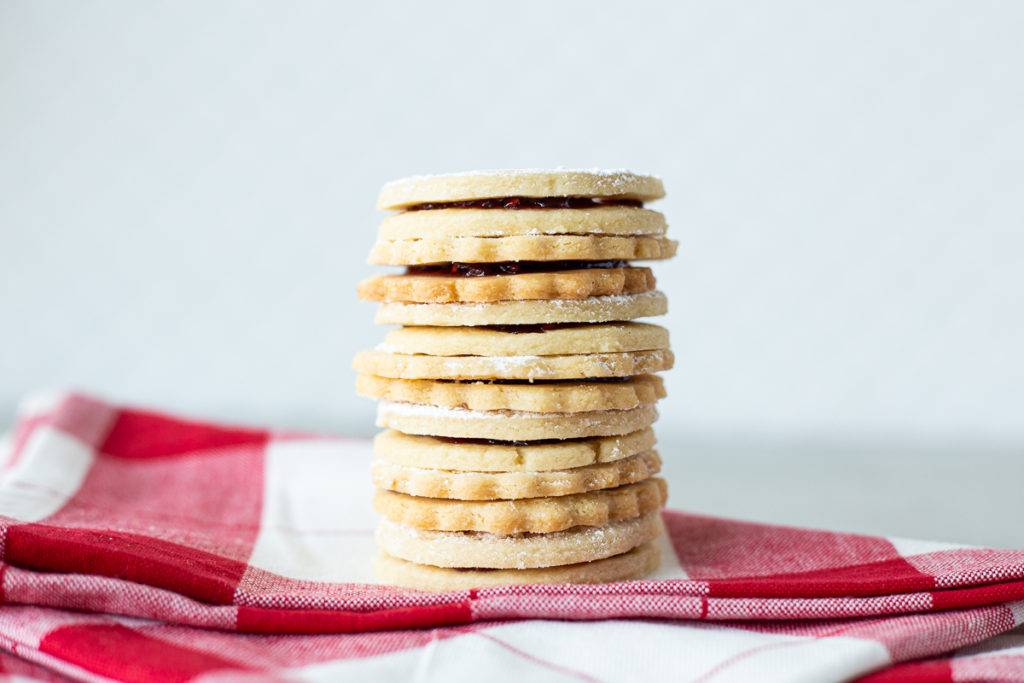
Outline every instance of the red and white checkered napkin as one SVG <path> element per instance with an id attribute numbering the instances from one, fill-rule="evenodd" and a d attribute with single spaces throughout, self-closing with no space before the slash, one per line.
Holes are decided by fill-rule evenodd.
<path id="1" fill-rule="evenodd" d="M 368 442 L 358 439 L 316 438 L 188 421 L 72 395 L 31 402 L 5 444 L 0 489 L 1 606 L 0 611 L 0 669 L 27 678 L 148 681 L 229 678 L 424 680 L 452 681 L 483 676 L 521 680 L 682 681 L 842 681 L 869 674 L 872 681 L 1024 680 L 1024 636 L 1010 632 L 1024 621 L 1024 551 L 989 550 L 762 525 L 667 511 L 661 570 L 649 580 L 605 585 L 530 586 L 429 594 L 375 584 L 368 568 L 374 549 Z M 894 664 L 939 655 L 926 663 Z"/>

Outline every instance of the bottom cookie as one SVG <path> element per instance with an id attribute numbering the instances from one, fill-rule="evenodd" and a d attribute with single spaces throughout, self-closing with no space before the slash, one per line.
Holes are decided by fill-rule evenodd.
<path id="1" fill-rule="evenodd" d="M 375 558 L 373 566 L 376 577 L 384 583 L 421 590 L 440 592 L 493 586 L 550 583 L 605 583 L 639 579 L 651 573 L 658 567 L 660 555 L 656 542 L 648 542 L 622 554 L 594 561 L 561 566 L 527 569 L 457 569 L 418 564 L 397 558 L 382 551 Z"/>
<path id="2" fill-rule="evenodd" d="M 391 555 L 416 563 L 458 568 L 521 569 L 567 565 L 596 560 L 618 555 L 653 540 L 663 532 L 664 528 L 659 511 L 653 510 L 633 518 L 614 521 L 598 526 L 578 526 L 559 532 L 503 535 L 472 531 L 435 531 L 407 526 L 382 519 L 375 534 L 378 546 Z"/>

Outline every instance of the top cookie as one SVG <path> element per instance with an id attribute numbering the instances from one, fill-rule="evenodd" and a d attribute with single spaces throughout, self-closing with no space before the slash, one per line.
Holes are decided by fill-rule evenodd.
<path id="1" fill-rule="evenodd" d="M 380 192 L 377 205 L 380 210 L 398 210 L 422 203 L 439 203 L 507 197 L 591 197 L 638 200 L 644 202 L 661 198 L 665 195 L 661 179 L 624 170 L 576 170 L 568 169 L 548 170 L 524 169 L 520 170 L 495 170 L 411 177 L 387 183 Z"/>

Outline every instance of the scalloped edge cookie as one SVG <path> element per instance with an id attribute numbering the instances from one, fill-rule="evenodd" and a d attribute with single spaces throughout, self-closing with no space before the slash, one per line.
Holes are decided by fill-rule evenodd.
<path id="1" fill-rule="evenodd" d="M 653 290 L 657 284 L 650 268 L 627 267 L 623 268 L 597 268 L 475 277 L 432 275 L 375 275 L 359 283 L 357 290 L 359 297 L 365 301 L 428 303 L 476 302 L 516 300 L 580 299 L 596 296 L 642 293 Z"/>
<path id="2" fill-rule="evenodd" d="M 376 324 L 389 324 L 419 326 L 470 326 L 623 321 L 666 314 L 668 309 L 667 299 L 661 291 L 654 290 L 640 294 L 603 296 L 579 300 L 514 301 L 479 303 L 414 304 L 400 303 L 383 303 L 379 305 L 375 320 Z"/>
<path id="3" fill-rule="evenodd" d="M 441 592 L 506 585 L 579 583 L 606 583 L 640 579 L 654 572 L 660 564 L 660 550 L 655 542 L 647 542 L 625 553 L 594 561 L 553 567 L 525 569 L 457 569 L 412 563 L 392 556 L 382 551 L 374 558 L 373 568 L 376 578 L 384 583 L 426 591 Z"/>
<path id="4" fill-rule="evenodd" d="M 377 488 L 374 500 L 374 508 L 389 521 L 401 525 L 436 531 L 476 531 L 502 535 L 526 533 L 553 533 L 580 526 L 598 526 L 619 520 L 633 518 L 662 507 L 667 496 L 667 486 L 663 479 L 656 477 L 614 488 L 568 495 L 512 500 L 495 500 L 473 501 L 418 497 Z"/>
<path id="5" fill-rule="evenodd" d="M 473 237 L 379 241 L 372 247 L 368 263 L 376 265 L 405 266 L 452 262 L 479 263 L 514 261 L 557 261 L 570 260 L 593 261 L 616 260 L 659 260 L 674 257 L 679 242 L 662 237 L 632 236 L 555 235 L 524 235 L 506 237 L 484 238 Z"/>
<path id="6" fill-rule="evenodd" d="M 674 355 L 668 350 L 641 351 L 612 354 L 591 354 L 552 356 L 437 356 L 393 354 L 375 350 L 361 351 L 353 360 L 352 367 L 359 372 L 380 377 L 408 379 L 499 380 L 555 380 L 637 376 L 670 369 L 674 363 Z"/>
<path id="7" fill-rule="evenodd" d="M 388 182 L 381 189 L 377 203 L 378 209 L 397 209 L 416 204 L 521 196 L 530 197 L 560 197 L 564 196 L 626 198 L 650 201 L 665 196 L 662 181 L 655 177 L 626 170 L 580 169 L 496 169 L 409 177 Z"/>
<path id="8" fill-rule="evenodd" d="M 656 538 L 665 530 L 659 511 L 651 511 L 640 516 L 596 526 L 582 526 L 556 532 L 535 534 L 497 535 L 484 532 L 440 531 L 420 529 L 382 520 L 377 528 L 376 539 L 379 547 L 392 556 L 415 563 L 446 567 L 517 569 L 565 565 L 596 560 L 624 553 Z"/>
<path id="9" fill-rule="evenodd" d="M 623 322 L 619 323 L 598 323 L 533 332 L 512 332 L 485 328 L 465 327 L 413 326 L 390 330 L 376 350 L 396 354 L 423 354 L 433 356 L 471 356 L 486 357 L 531 355 L 538 356 L 615 353 L 669 349 L 669 331 L 664 327 L 645 323 Z"/>
<path id="10" fill-rule="evenodd" d="M 533 444 L 523 443 L 453 442 L 429 436 L 414 435 L 392 430 L 381 432 L 373 439 L 374 463 L 393 467 L 478 473 L 523 473 L 534 474 L 562 470 L 568 471 L 593 465 L 616 462 L 652 450 L 656 444 L 655 432 L 648 427 L 628 434 L 607 437 Z"/>
<path id="11" fill-rule="evenodd" d="M 575 382 L 551 384 L 506 384 L 477 381 L 464 382 L 423 379 L 400 379 L 361 374 L 356 377 L 356 392 L 362 395 L 385 400 L 450 408 L 462 408 L 473 411 L 519 411 L 535 413 L 574 413 L 601 410 L 626 410 L 640 406 L 652 404 L 666 395 L 662 379 L 654 375 L 639 375 L 623 381 L 609 382 Z"/>
<path id="12" fill-rule="evenodd" d="M 502 237 L 518 235 L 637 235 L 658 236 L 666 234 L 667 226 L 665 215 L 648 209 L 623 206 L 605 206 L 582 209 L 505 210 L 462 208 L 407 211 L 389 216 L 380 224 L 377 240 L 386 241 L 430 238 L 483 237 Z"/>
<path id="13" fill-rule="evenodd" d="M 645 480 L 657 474 L 661 467 L 661 459 L 657 452 L 652 450 L 608 463 L 598 463 L 567 470 L 536 472 L 472 472 L 402 466 L 375 459 L 372 464 L 371 475 L 374 484 L 383 489 L 413 496 L 464 501 L 497 500 L 512 500 L 568 495 L 613 488 Z"/>
<path id="14" fill-rule="evenodd" d="M 462 438 L 489 439 L 507 441 L 525 441 L 622 435 L 649 427 L 658 417 L 658 412 L 652 404 L 628 410 L 606 410 L 578 413 L 557 414 L 514 411 L 478 411 L 381 400 L 378 404 L 376 426 L 389 427 L 408 434 Z"/>

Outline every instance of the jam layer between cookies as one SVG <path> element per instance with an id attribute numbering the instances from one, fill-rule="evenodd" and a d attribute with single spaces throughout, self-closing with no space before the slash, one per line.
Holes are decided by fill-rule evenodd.
<path id="1" fill-rule="evenodd" d="M 405 208 L 406 211 L 413 211 L 460 208 L 489 209 L 582 209 L 609 206 L 627 206 L 637 208 L 643 208 L 643 202 L 635 199 L 591 197 L 528 197 L 517 196 L 509 197 L 443 202 L 432 202 L 417 204 Z"/>
<path id="2" fill-rule="evenodd" d="M 572 270 L 603 269 L 617 269 L 630 267 L 630 262 L 623 260 L 606 260 L 602 261 L 511 261 L 487 263 L 469 263 L 455 262 L 410 266 L 406 268 L 405 275 L 426 275 L 472 277 L 478 277 L 535 273 L 545 273 Z"/>

